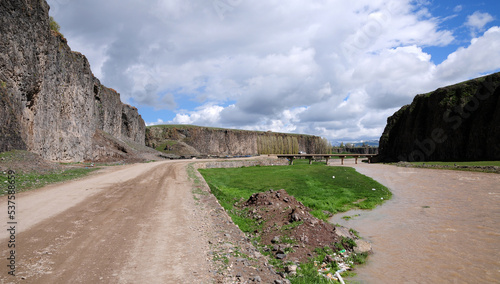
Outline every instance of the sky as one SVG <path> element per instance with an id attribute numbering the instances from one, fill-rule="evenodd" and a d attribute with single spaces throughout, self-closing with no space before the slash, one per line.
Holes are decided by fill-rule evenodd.
<path id="1" fill-rule="evenodd" d="M 164 124 L 184 124 L 318 135 L 333 141 L 359 141 L 379 139 L 385 127 L 387 118 L 404 105 L 411 103 L 415 95 L 432 91 L 440 87 L 500 71 L 500 0 L 351 0 L 290 0 L 286 1 L 264 0 L 48 0 L 51 15 L 58 23 L 71 48 L 86 55 L 95 76 L 106 86 L 118 90 L 122 101 L 137 107 L 147 125 Z"/>

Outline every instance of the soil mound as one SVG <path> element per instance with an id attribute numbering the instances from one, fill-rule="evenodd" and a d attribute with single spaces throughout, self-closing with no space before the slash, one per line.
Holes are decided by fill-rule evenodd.
<path id="1" fill-rule="evenodd" d="M 330 247 L 333 251 L 339 251 L 345 248 L 348 252 L 353 251 L 353 246 L 345 245 L 338 245 L 346 242 L 346 238 L 357 239 L 346 228 L 336 227 L 331 224 L 318 219 L 309 213 L 310 210 L 283 189 L 277 191 L 271 190 L 264 192 L 254 194 L 245 202 L 239 205 L 242 209 L 247 210 L 247 217 L 251 218 L 257 221 L 261 227 L 260 229 L 255 231 L 254 235 L 261 238 L 261 243 L 267 247 L 264 249 L 271 253 L 274 257 L 288 261 L 301 262 L 305 262 L 311 257 L 315 255 L 315 249 L 318 248 Z"/>

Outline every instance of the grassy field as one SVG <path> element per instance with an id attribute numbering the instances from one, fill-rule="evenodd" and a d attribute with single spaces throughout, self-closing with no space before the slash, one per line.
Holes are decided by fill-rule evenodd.
<path id="1" fill-rule="evenodd" d="M 281 166 L 234 168 L 206 169 L 199 170 L 222 206 L 229 211 L 233 208 L 233 204 L 241 199 L 248 199 L 253 193 L 266 191 L 270 189 L 278 190 L 283 188 L 291 195 L 308 207 L 312 209 L 312 213 L 315 217 L 325 220 L 329 217 L 324 211 L 332 213 L 343 212 L 352 208 L 371 209 L 389 199 L 392 195 L 388 189 L 372 179 L 358 173 L 353 168 L 343 167 L 332 167 L 326 166 L 322 163 L 315 163 L 308 165 L 308 160 L 296 160 L 296 164 L 292 166 Z"/>
<path id="2" fill-rule="evenodd" d="M 49 184 L 58 182 L 65 181 L 77 178 L 82 177 L 98 169 L 99 168 L 75 168 L 59 171 L 55 171 L 48 173 L 41 174 L 39 173 L 27 173 L 19 172 L 15 173 L 15 178 L 16 192 L 20 192 L 42 187 Z M 0 196 L 5 194 L 7 190 L 8 184 L 8 178 L 9 176 L 7 171 L 3 172 L 0 172 Z"/>
<path id="3" fill-rule="evenodd" d="M 281 166 L 203 169 L 199 170 L 215 196 L 241 230 L 245 232 L 261 231 L 262 227 L 253 219 L 247 217 L 233 205 L 242 199 L 247 200 L 253 193 L 267 191 L 271 189 L 277 190 L 284 189 L 291 195 L 308 207 L 312 209 L 311 214 L 318 218 L 326 220 L 330 214 L 348 210 L 352 208 L 371 209 L 391 198 L 392 195 L 388 189 L 372 179 L 358 173 L 353 168 L 324 166 L 324 163 L 315 162 L 310 166 L 307 160 L 296 160 L 294 166 Z M 308 262 L 299 264 L 301 268 L 299 276 L 289 278 L 293 284 L 312 283 L 331 283 L 327 280 L 318 276 L 317 267 L 314 266 L 314 261 L 321 263 L 327 253 L 326 248 L 317 248 L 317 255 Z M 363 263 L 367 254 L 361 255 L 352 254 L 352 261 L 357 264 Z M 283 270 L 285 264 L 278 260 L 271 258 L 270 262 L 278 269 Z M 259 237 L 255 237 L 254 241 L 259 242 Z M 260 251 L 266 255 L 270 252 Z"/>

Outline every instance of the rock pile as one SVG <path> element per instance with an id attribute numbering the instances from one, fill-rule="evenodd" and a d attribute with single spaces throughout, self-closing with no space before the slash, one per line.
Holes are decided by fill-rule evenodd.
<path id="1" fill-rule="evenodd" d="M 357 242 L 369 245 L 361 249 L 355 245 L 348 247 L 341 255 L 346 256 L 350 255 L 356 248 L 356 253 L 366 252 L 370 250 L 369 244 L 359 239 L 347 229 L 342 227 L 336 227 L 331 224 L 318 219 L 309 213 L 310 210 L 283 189 L 275 191 L 271 190 L 260 193 L 253 194 L 248 200 L 238 205 L 240 208 L 248 211 L 247 216 L 257 221 L 261 228 L 259 231 L 253 232 L 252 236 L 260 237 L 264 250 L 276 258 L 297 263 L 308 261 L 309 258 L 315 255 L 315 249 L 318 248 L 330 247 L 335 253 L 339 250 L 335 243 L 341 243 L 348 239 L 353 240 L 352 244 Z M 294 265 L 287 268 L 288 273 L 293 275 L 297 269 Z M 331 258 L 339 264 L 343 262 L 333 256 Z"/>

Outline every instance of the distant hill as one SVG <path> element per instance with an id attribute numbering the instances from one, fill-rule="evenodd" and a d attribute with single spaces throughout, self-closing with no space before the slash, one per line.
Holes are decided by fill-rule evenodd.
<path id="1" fill-rule="evenodd" d="M 365 146 L 374 147 L 378 147 L 379 145 L 379 141 L 377 140 L 369 140 L 363 141 L 335 141 L 331 142 L 332 146 L 337 147 L 338 147 L 343 144 L 344 146 L 348 144 L 353 146 L 354 147 L 361 147 Z"/>
<path id="2" fill-rule="evenodd" d="M 458 84 L 438 89 L 430 93 L 417 95 L 410 105 L 405 105 L 392 116 L 388 118 L 386 127 L 380 139 L 380 160 L 385 161 L 459 161 L 500 160 L 500 72 L 491 75 L 475 79 Z"/>
<path id="3" fill-rule="evenodd" d="M 206 127 L 189 125 L 159 125 L 146 127 L 146 145 L 170 155 L 183 156 L 237 156 L 267 154 L 295 154 L 301 151 L 309 153 L 323 153 L 328 150 L 328 142 L 324 139 L 320 137 L 312 135 L 254 131 Z"/>

